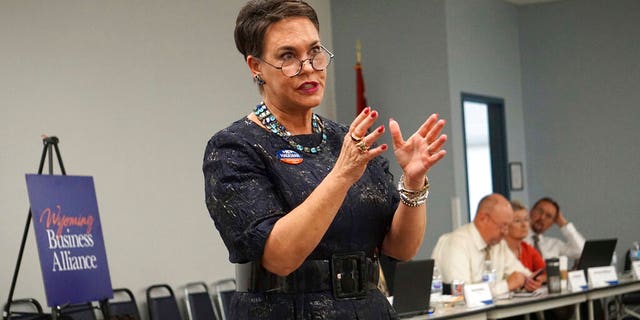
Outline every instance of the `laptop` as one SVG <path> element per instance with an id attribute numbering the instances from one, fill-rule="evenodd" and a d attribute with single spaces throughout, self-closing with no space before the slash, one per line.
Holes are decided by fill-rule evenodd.
<path id="1" fill-rule="evenodd" d="M 578 270 L 585 270 L 585 276 L 587 269 L 592 267 L 607 266 L 611 264 L 613 254 L 615 250 L 617 239 L 613 238 L 614 239 L 608 239 L 588 240 L 586 241 L 582 251 L 581 256 L 577 262 L 575 269 Z"/>
<path id="2" fill-rule="evenodd" d="M 421 314 L 428 314 L 430 299 L 431 285 L 433 273 L 434 261 L 432 258 L 427 260 L 421 260 L 398 262 L 395 265 L 395 270 L 393 278 L 393 306 L 400 318 L 410 317 Z"/>

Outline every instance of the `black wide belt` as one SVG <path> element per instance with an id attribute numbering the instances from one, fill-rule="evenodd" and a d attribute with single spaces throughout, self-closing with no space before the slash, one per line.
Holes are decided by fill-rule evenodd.
<path id="1" fill-rule="evenodd" d="M 236 290 L 242 292 L 266 293 L 270 292 L 281 293 L 306 293 L 326 291 L 332 291 L 336 299 L 356 299 L 366 295 L 368 290 L 377 288 L 379 273 L 378 259 L 366 257 L 363 251 L 354 253 L 336 254 L 329 260 L 307 260 L 296 270 L 287 276 L 279 276 L 266 270 L 259 262 L 251 262 L 243 264 L 236 264 Z"/>

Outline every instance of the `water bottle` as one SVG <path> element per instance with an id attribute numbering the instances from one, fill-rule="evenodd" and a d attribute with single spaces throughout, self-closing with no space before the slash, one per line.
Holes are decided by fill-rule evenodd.
<path id="1" fill-rule="evenodd" d="M 631 262 L 640 260 L 640 242 L 638 241 L 634 241 L 631 248 L 630 249 L 629 256 Z"/>
<path id="2" fill-rule="evenodd" d="M 432 281 L 431 288 L 431 293 L 432 297 L 438 297 L 442 295 L 443 289 L 443 283 L 441 275 L 437 267 L 437 266 L 434 265 Z"/>
<path id="3" fill-rule="evenodd" d="M 489 260 L 485 260 L 484 263 L 484 268 L 482 276 L 482 281 L 485 282 L 491 283 L 496 281 L 497 276 L 496 275 L 496 271 L 492 266 L 492 262 Z"/>

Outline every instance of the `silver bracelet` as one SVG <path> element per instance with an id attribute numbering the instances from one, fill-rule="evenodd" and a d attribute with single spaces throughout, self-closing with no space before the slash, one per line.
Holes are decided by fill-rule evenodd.
<path id="1" fill-rule="evenodd" d="M 428 179 L 425 175 L 425 182 L 423 187 L 419 190 L 410 190 L 405 188 L 403 183 L 404 179 L 404 175 L 402 175 L 398 183 L 397 189 L 400 195 L 401 202 L 410 207 L 416 207 L 424 204 L 428 197 L 430 184 Z"/>

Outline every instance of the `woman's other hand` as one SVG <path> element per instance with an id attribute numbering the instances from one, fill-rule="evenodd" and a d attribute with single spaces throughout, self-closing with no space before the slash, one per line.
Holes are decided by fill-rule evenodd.
<path id="1" fill-rule="evenodd" d="M 445 120 L 439 119 L 437 114 L 431 114 L 415 133 L 406 140 L 403 139 L 399 124 L 393 119 L 389 119 L 389 127 L 392 138 L 395 156 L 399 165 L 402 169 L 405 176 L 403 182 L 406 188 L 414 190 L 418 190 L 424 186 L 424 178 L 428 170 L 446 155 L 446 150 L 441 148 L 447 140 L 447 136 L 441 132 L 445 124 Z"/>

